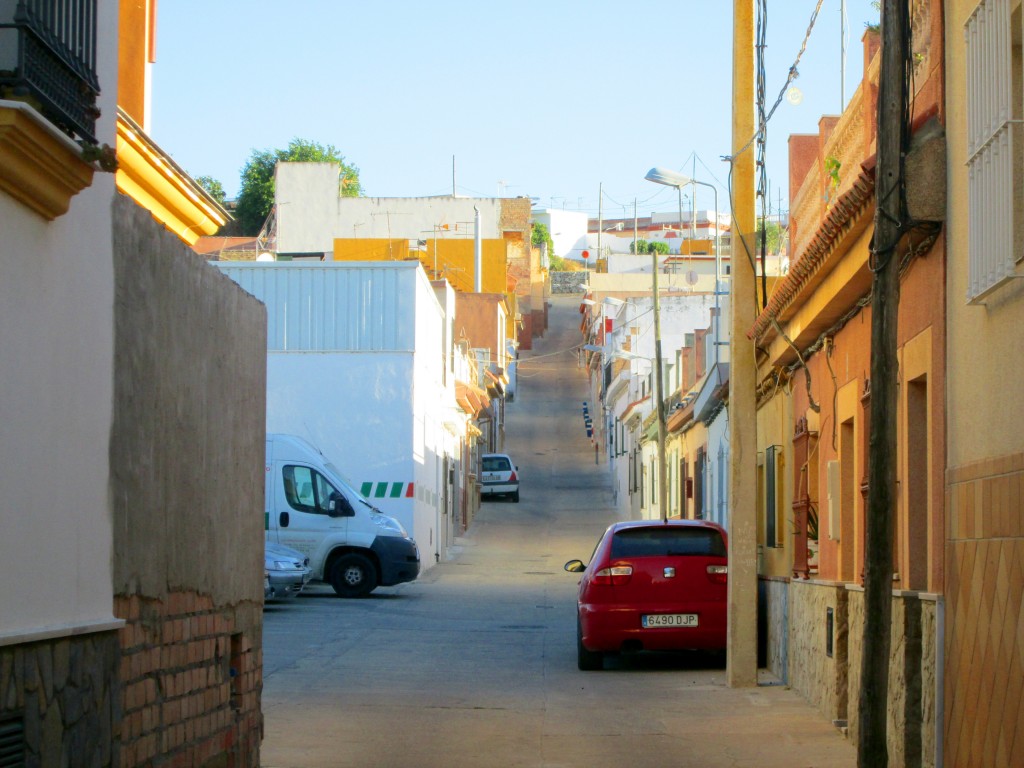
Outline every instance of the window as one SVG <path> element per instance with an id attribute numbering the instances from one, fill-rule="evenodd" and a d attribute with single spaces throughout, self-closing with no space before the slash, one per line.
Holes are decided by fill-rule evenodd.
<path id="1" fill-rule="evenodd" d="M 780 446 L 768 446 L 765 452 L 764 483 L 764 499 L 766 546 L 771 547 L 779 547 L 783 546 L 782 526 L 779 519 L 779 513 L 783 506 L 781 502 L 782 453 Z"/>
<path id="2" fill-rule="evenodd" d="M 621 558 L 683 556 L 687 555 L 721 557 L 727 557 L 725 544 L 719 531 L 711 528 L 635 528 L 622 530 L 615 535 L 612 542 L 611 555 L 613 559 Z"/>
<path id="3" fill-rule="evenodd" d="M 969 213 L 968 268 L 968 301 L 977 301 L 1012 277 L 1024 245 L 1021 185 L 1023 181 L 1021 139 L 1015 138 L 1022 116 L 1021 37 L 1021 13 L 1019 8 L 1011 14 L 1011 0 L 982 0 L 965 24 L 966 56 L 966 85 L 968 144 L 967 152 Z"/>
<path id="4" fill-rule="evenodd" d="M 294 510 L 315 514 L 328 514 L 328 503 L 332 493 L 338 492 L 320 473 L 308 467 L 300 466 L 285 466 L 283 470 L 285 492 L 288 503 Z"/>

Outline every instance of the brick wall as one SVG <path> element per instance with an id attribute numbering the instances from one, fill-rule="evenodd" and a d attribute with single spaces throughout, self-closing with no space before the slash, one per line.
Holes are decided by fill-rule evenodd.
<path id="1" fill-rule="evenodd" d="M 254 646 L 246 633 L 236 631 L 247 624 L 230 610 L 215 607 L 210 597 L 190 592 L 170 592 L 166 601 L 147 600 L 136 596 L 120 596 L 115 602 L 115 612 L 127 621 L 120 633 L 121 652 L 122 716 L 120 727 L 121 765 L 145 765 L 149 763 L 189 766 L 207 765 L 217 757 L 223 765 L 258 766 L 262 726 L 260 703 L 262 658 L 260 649 Z"/>

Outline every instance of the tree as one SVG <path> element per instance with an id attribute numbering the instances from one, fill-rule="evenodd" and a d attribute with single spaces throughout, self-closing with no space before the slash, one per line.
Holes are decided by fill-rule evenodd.
<path id="1" fill-rule="evenodd" d="M 333 162 L 339 164 L 341 172 L 339 196 L 359 196 L 361 192 L 358 168 L 345 162 L 344 158 L 333 145 L 324 146 L 315 142 L 296 138 L 290 142 L 287 149 L 269 150 L 254 150 L 242 171 L 236 214 L 242 233 L 249 235 L 257 235 L 269 214 L 274 198 L 274 171 L 278 162 Z"/>
<path id="2" fill-rule="evenodd" d="M 531 242 L 534 247 L 540 248 L 546 244 L 547 249 L 549 270 L 560 271 L 555 269 L 555 265 L 556 261 L 561 261 L 556 255 L 554 249 L 554 243 L 547 226 L 540 222 L 533 222 L 531 225 Z"/>
<path id="3" fill-rule="evenodd" d="M 781 226 L 778 222 L 761 220 L 757 221 L 757 238 L 756 242 L 760 245 L 762 232 L 765 232 L 766 240 L 766 250 L 768 254 L 776 255 L 780 252 L 784 239 L 784 232 Z"/>
<path id="4" fill-rule="evenodd" d="M 226 203 L 226 195 L 222 185 L 219 181 L 209 176 L 200 176 L 195 178 L 195 181 L 207 192 L 222 206 Z"/>
<path id="5" fill-rule="evenodd" d="M 656 241 L 650 242 L 643 239 L 639 239 L 630 243 L 630 253 L 641 255 L 654 253 L 661 254 L 668 254 L 670 249 L 667 243 Z"/>

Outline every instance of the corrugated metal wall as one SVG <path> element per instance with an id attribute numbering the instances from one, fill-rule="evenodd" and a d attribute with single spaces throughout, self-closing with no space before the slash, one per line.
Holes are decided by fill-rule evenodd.
<path id="1" fill-rule="evenodd" d="M 216 263 L 223 272 L 266 305 L 268 318 L 268 350 L 331 352 L 340 351 L 415 351 L 415 312 L 417 279 L 427 280 L 419 274 L 418 262 L 376 263 L 370 264 Z"/>

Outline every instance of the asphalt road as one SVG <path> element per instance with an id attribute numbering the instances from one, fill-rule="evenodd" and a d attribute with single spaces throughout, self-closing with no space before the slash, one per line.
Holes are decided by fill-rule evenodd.
<path id="1" fill-rule="evenodd" d="M 328 586 L 315 585 L 294 601 L 266 606 L 264 619 L 263 765 L 269 768 L 418 767 L 446 766 L 558 768 L 627 765 L 631 768 L 689 766 L 854 767 L 856 750 L 822 715 L 782 685 L 729 690 L 722 661 L 698 654 L 621 657 L 608 661 L 604 672 L 581 673 L 576 667 L 574 602 L 577 577 L 561 568 L 573 556 L 587 560 L 603 528 L 613 520 L 609 482 L 583 429 L 582 402 L 587 399 L 586 373 L 577 365 L 579 298 L 553 298 L 547 335 L 521 356 L 518 398 L 507 406 L 507 450 L 521 468 L 521 502 L 487 502 L 450 559 L 432 567 L 415 583 L 380 589 L 364 600 L 340 600 Z"/>

